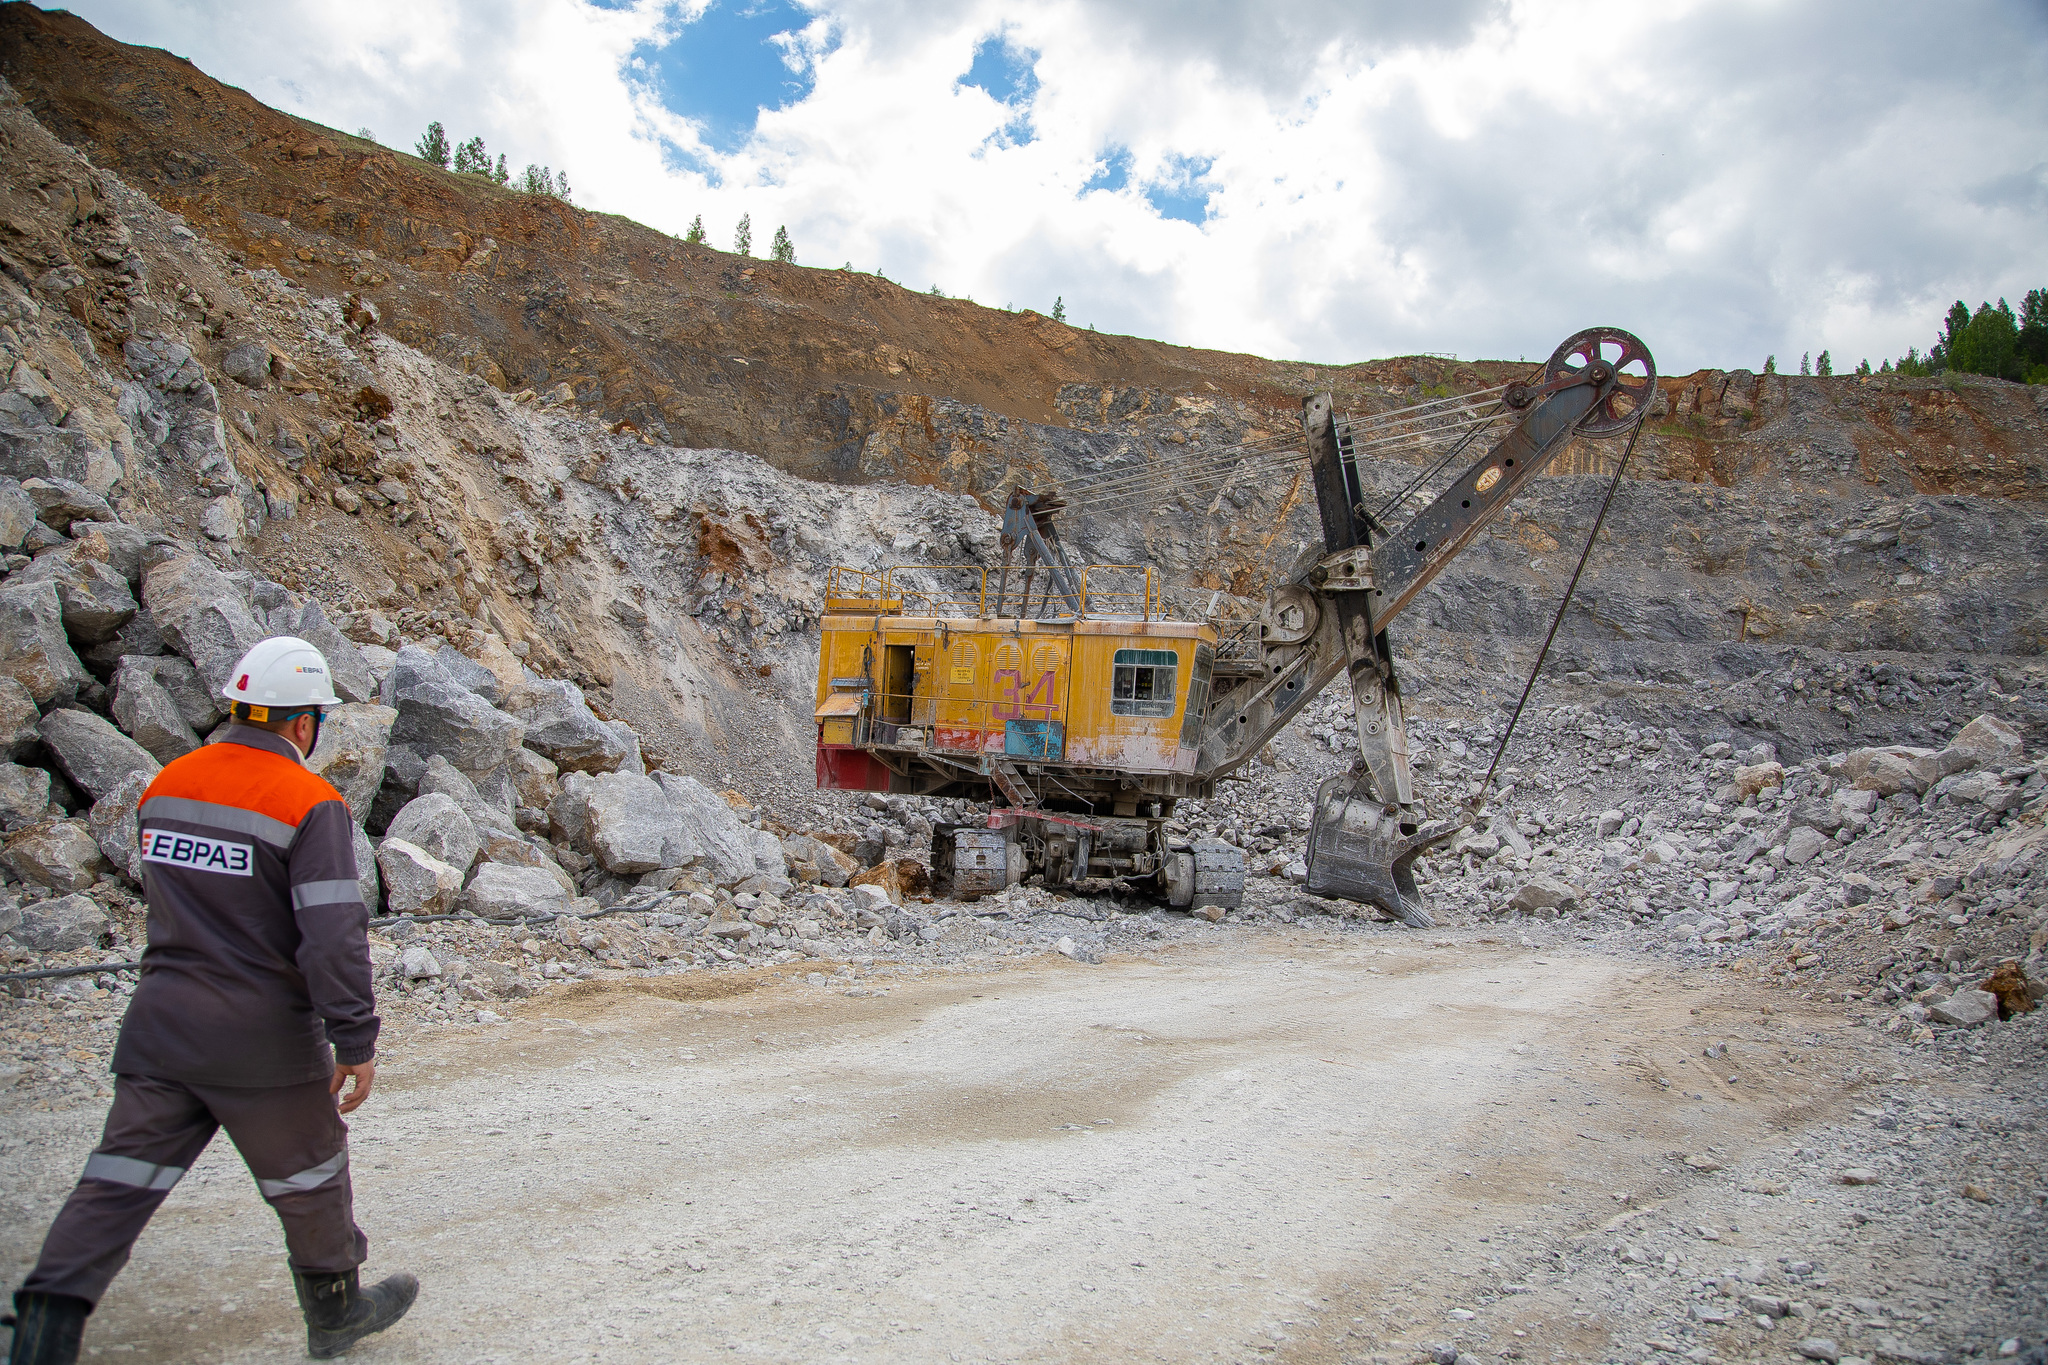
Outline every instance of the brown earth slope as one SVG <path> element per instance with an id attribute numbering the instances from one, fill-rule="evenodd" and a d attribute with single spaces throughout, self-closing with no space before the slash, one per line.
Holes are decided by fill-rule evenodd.
<path id="1" fill-rule="evenodd" d="M 1436 388 L 1497 382 L 1520 367 L 1411 357 L 1341 367 L 1276 361 L 1083 331 L 1029 311 L 1016 313 L 912 292 L 871 274 L 777 265 L 692 245 L 631 221 L 504 189 L 269 108 L 166 52 L 117 44 L 77 17 L 19 2 L 0 5 L 0 68 L 44 125 L 102 166 L 116 171 L 253 268 L 272 267 L 315 293 L 372 300 L 389 334 L 510 391 L 570 385 L 581 405 L 681 446 L 742 448 L 802 476 L 843 482 L 892 477 L 985 493 L 1013 477 L 1058 475 L 1062 442 L 1035 428 L 1104 432 L 1177 416 L 1174 398 L 1199 400 L 1205 413 L 1198 440 L 1291 429 L 1302 393 L 1332 387 L 1345 408 L 1374 410 Z M 1842 379 L 1768 382 L 1713 371 L 1666 381 L 1668 408 L 1639 462 L 1640 475 L 1723 485 L 1779 475 L 1798 484 L 2041 498 L 2048 455 L 2033 405 L 2004 386 Z M 1812 438 L 1748 440 L 1785 417 L 1814 417 Z M 1562 472 L 1591 472 L 1596 456 L 1565 461 Z"/>

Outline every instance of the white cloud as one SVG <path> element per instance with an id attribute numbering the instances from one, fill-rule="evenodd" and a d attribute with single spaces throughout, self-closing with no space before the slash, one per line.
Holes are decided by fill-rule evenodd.
<path id="1" fill-rule="evenodd" d="M 806 0 L 817 18 L 790 54 L 813 80 L 804 99 L 763 115 L 754 138 L 729 155 L 709 151 L 686 120 L 659 106 L 633 56 L 697 12 L 652 0 L 610 10 L 568 0 L 369 0 L 344 7 L 307 0 L 70 0 L 116 38 L 168 47 L 273 104 L 339 127 L 367 124 L 401 147 L 432 117 L 513 157 L 568 168 L 581 202 L 677 232 L 700 211 L 717 245 L 751 212 L 759 244 L 786 222 L 806 264 L 878 267 L 903 283 L 1045 310 L 1062 294 L 1074 321 L 1196 345 L 1339 362 L 1419 349 L 1534 358 L 1577 327 L 1607 321 L 1639 331 L 1671 371 L 1832 349 L 1840 366 L 1928 343 L 1948 302 L 2018 294 L 2048 282 L 2047 17 L 2025 0 L 1979 0 L 1930 10 L 1902 5 L 1409 3 L 1086 0 L 937 6 L 890 0 Z M 958 83 L 980 42 L 997 33 L 1034 59 L 1037 88 L 1022 111 Z M 1187 189 L 1191 166 L 1212 196 L 1202 225 L 1161 218 L 1144 189 Z M 1107 154 L 1127 154 L 1127 187 L 1086 189 Z"/>

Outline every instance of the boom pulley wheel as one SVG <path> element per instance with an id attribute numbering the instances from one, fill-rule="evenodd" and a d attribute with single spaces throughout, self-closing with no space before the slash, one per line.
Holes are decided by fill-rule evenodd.
<path id="1" fill-rule="evenodd" d="M 1644 419 L 1656 394 L 1656 370 L 1653 357 L 1642 341 L 1629 332 L 1613 327 L 1594 327 L 1575 334 L 1557 347 L 1546 364 L 1542 385 L 1547 391 L 1559 381 L 1595 368 L 1596 383 L 1611 383 L 1611 388 L 1578 425 L 1578 434 L 1596 438 L 1625 433 Z"/>

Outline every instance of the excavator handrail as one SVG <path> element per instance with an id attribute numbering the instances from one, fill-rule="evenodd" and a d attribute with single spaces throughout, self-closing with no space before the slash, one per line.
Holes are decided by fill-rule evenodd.
<path id="1" fill-rule="evenodd" d="M 1003 568 L 971 564 L 900 565 L 874 569 L 834 566 L 828 570 L 824 604 L 826 613 L 988 619 L 1000 619 L 1073 620 L 1072 612 L 1043 610 L 1055 604 L 1066 605 L 1063 593 L 1048 590 L 1039 611 L 1032 611 L 1025 592 L 1024 570 L 1012 568 L 1007 595 L 1002 584 Z M 1070 566 L 1078 584 L 1079 616 L 1092 619 L 1165 619 L 1164 586 L 1153 568 L 1143 565 L 1101 563 Z M 964 575 L 968 581 L 953 589 L 917 581 L 945 574 Z M 1101 581 L 1109 575 L 1129 576 L 1126 580 Z"/>

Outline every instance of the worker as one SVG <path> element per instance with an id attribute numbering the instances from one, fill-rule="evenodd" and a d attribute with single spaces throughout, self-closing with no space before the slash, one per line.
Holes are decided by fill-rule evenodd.
<path id="1" fill-rule="evenodd" d="M 225 1128 L 281 1222 L 312 1357 L 329 1359 L 402 1318 L 419 1290 L 414 1276 L 398 1273 L 365 1290 L 357 1279 L 368 1241 L 354 1222 L 344 1116 L 372 1094 L 378 1031 L 366 937 L 368 914 L 357 879 L 353 816 L 337 790 L 303 765 L 316 746 L 324 708 L 338 703 L 324 656 L 304 639 L 275 636 L 247 651 L 224 688 L 233 721 L 222 738 L 165 766 L 144 793 L 137 814 L 149 932 L 140 975 L 112 1058 L 116 1088 L 103 1136 L 43 1243 L 38 1262 L 17 1295 L 11 1365 L 72 1365 L 86 1322 L 150 1218 L 221 1127 Z"/>

